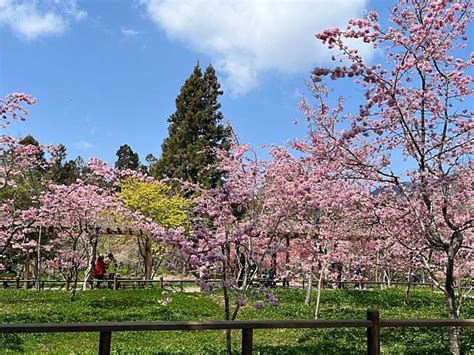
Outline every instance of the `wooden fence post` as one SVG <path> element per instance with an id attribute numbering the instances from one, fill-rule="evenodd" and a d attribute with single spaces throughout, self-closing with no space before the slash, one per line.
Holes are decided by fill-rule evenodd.
<path id="1" fill-rule="evenodd" d="M 250 355 L 252 354 L 253 344 L 253 329 L 251 328 L 243 328 L 242 331 L 242 355 Z"/>
<path id="2" fill-rule="evenodd" d="M 164 278 L 162 277 L 161 276 L 159 280 L 160 286 L 160 288 L 164 288 Z"/>
<path id="3" fill-rule="evenodd" d="M 369 328 L 367 328 L 367 349 L 369 355 L 380 355 L 380 315 L 378 310 L 374 309 L 369 309 L 367 312 L 367 320 L 370 320 L 372 322 L 372 326 Z"/>
<path id="4" fill-rule="evenodd" d="M 111 346 L 111 331 L 102 331 L 100 332 L 99 349 L 99 355 L 108 355 L 110 354 Z"/>
<path id="5" fill-rule="evenodd" d="M 113 290 L 117 290 L 117 274 L 114 274 L 113 279 Z"/>
<path id="6" fill-rule="evenodd" d="M 16 289 L 19 289 L 20 285 L 20 279 L 18 275 L 15 279 L 15 285 Z"/>

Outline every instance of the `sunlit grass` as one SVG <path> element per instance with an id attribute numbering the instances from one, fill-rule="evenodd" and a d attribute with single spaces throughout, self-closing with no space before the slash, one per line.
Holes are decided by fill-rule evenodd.
<path id="1" fill-rule="evenodd" d="M 170 304 L 164 307 L 160 302 L 164 297 L 159 289 L 147 290 L 99 290 L 79 292 L 75 302 L 71 302 L 68 293 L 63 291 L 0 290 L 0 323 L 52 322 L 78 322 L 188 320 L 223 320 L 222 302 L 219 294 L 211 295 L 199 293 L 174 293 Z M 323 293 L 321 317 L 344 319 L 365 318 L 367 308 L 380 308 L 382 318 L 441 318 L 446 316 L 443 296 L 428 289 L 418 288 L 412 291 L 411 302 L 407 307 L 403 303 L 403 289 L 371 290 L 328 290 Z M 298 329 L 294 330 L 256 330 L 254 336 L 255 350 L 264 353 L 322 353 L 327 354 L 366 353 L 365 329 L 331 329 L 313 330 Z M 220 353 L 224 351 L 225 339 L 223 331 L 189 332 L 114 332 L 112 338 L 112 350 L 116 353 Z M 55 334 L 0 335 L 0 348 L 4 352 L 97 353 L 98 333 L 63 333 Z M 439 354 L 448 352 L 449 334 L 448 329 L 382 329 L 382 348 L 385 353 Z M 314 312 L 313 306 L 303 305 L 304 294 L 302 290 L 289 289 L 276 292 L 282 304 L 278 307 L 266 307 L 262 310 L 257 310 L 250 304 L 242 309 L 238 319 L 311 319 Z M 462 343 L 466 353 L 474 351 L 474 328 L 463 332 Z M 464 306 L 463 318 L 474 318 L 474 302 L 470 301 Z M 238 351 L 240 346 L 240 332 L 234 333 L 234 350 Z"/>

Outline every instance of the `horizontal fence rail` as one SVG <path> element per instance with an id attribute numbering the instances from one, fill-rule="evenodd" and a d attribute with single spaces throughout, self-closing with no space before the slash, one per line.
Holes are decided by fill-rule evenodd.
<path id="1" fill-rule="evenodd" d="M 29 333 L 84 332 L 119 331 L 173 331 L 206 330 L 249 329 L 279 329 L 302 328 L 342 328 L 346 327 L 355 328 L 367 328 L 372 326 L 371 320 L 358 319 L 353 320 L 305 320 L 283 321 L 276 320 L 242 321 L 219 321 L 197 322 L 176 321 L 166 322 L 123 322 L 101 323 L 53 323 L 31 324 L 0 324 L 0 333 Z"/>
<path id="2" fill-rule="evenodd" d="M 157 279 L 128 278 L 126 277 L 115 277 L 111 279 L 91 279 L 89 283 L 93 286 L 100 284 L 115 290 L 126 286 L 135 287 L 135 285 L 139 288 L 155 284 L 159 284 L 162 288 L 167 285 L 179 284 L 180 289 L 184 290 L 184 284 L 196 283 L 198 279 L 190 278 L 184 278 L 180 279 L 161 277 Z M 68 291 L 74 284 L 74 280 L 49 280 L 27 279 L 17 278 L 5 278 L 0 280 L 4 289 L 11 287 L 18 288 L 29 288 L 36 287 L 43 290 L 47 285 L 51 285 L 50 288 L 57 284 L 61 288 L 65 287 Z M 367 286 L 365 285 L 392 286 L 424 286 L 435 287 L 434 283 L 424 282 L 390 281 L 392 282 L 351 280 L 339 281 L 333 281 L 325 280 L 323 284 L 341 287 L 344 285 Z M 306 280 L 289 281 L 285 279 L 263 279 L 259 278 L 252 281 L 252 283 L 261 284 L 266 284 L 270 287 L 300 287 L 304 288 L 307 284 Z M 222 279 L 210 279 L 206 282 L 215 283 L 222 282 Z M 466 288 L 474 287 L 474 284 L 466 284 L 461 287 Z M 77 280 L 77 283 L 81 288 L 84 280 Z"/>
<path id="3" fill-rule="evenodd" d="M 175 284 L 179 284 L 182 291 L 184 288 L 184 284 L 196 283 L 197 279 L 190 278 L 176 279 L 172 279 L 160 277 L 159 279 L 126 278 L 125 278 L 116 277 L 109 279 L 91 279 L 88 284 L 96 288 L 99 285 L 107 286 L 112 289 L 116 290 L 122 288 L 127 284 L 132 286 L 143 287 L 154 284 L 158 284 L 162 288 L 166 285 Z M 9 278 L 7 279 L 0 279 L 3 289 L 13 287 L 17 289 L 22 288 L 32 288 L 36 286 L 39 290 L 45 289 L 48 284 L 51 285 L 49 288 L 59 285 L 60 288 L 64 288 L 68 290 L 74 286 L 75 280 L 45 280 L 31 279 Z M 82 280 L 77 280 L 77 284 L 81 289 L 84 282 L 83 278 Z M 219 280 L 213 280 L 210 282 L 216 282 Z"/>
<path id="4" fill-rule="evenodd" d="M 474 319 L 422 319 L 418 320 L 380 320 L 380 327 L 474 327 Z"/>
<path id="5" fill-rule="evenodd" d="M 367 312 L 367 319 L 337 320 L 269 320 L 189 322 L 178 321 L 174 322 L 125 322 L 103 323 L 63 323 L 23 324 L 0 324 L 0 333 L 17 333 L 96 332 L 100 332 L 99 345 L 99 355 L 110 354 L 112 337 L 112 332 L 123 331 L 188 331 L 211 330 L 242 330 L 242 354 L 247 355 L 252 354 L 253 344 L 253 329 L 290 329 L 301 328 L 310 329 L 333 328 L 367 328 L 367 352 L 371 355 L 380 355 L 380 328 L 385 327 L 474 327 L 474 319 L 458 320 L 448 319 L 398 320 L 380 319 L 379 311 L 370 309 Z"/>

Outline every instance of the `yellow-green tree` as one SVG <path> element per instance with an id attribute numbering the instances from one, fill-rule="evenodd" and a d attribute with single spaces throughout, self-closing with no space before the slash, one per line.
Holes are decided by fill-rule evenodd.
<path id="1" fill-rule="evenodd" d="M 190 225 L 190 219 L 188 215 L 192 201 L 176 192 L 176 189 L 166 184 L 157 181 L 151 182 L 147 182 L 132 178 L 127 178 L 122 181 L 120 185 L 121 195 L 125 204 L 130 210 L 140 212 L 144 216 L 150 218 L 155 222 L 166 228 L 172 228 L 183 227 L 187 229 Z M 165 250 L 162 246 L 153 243 L 149 235 L 138 235 L 138 242 L 139 251 L 143 259 L 145 268 L 144 278 L 149 280 L 152 276 L 153 262 L 153 254 L 163 254 Z"/>

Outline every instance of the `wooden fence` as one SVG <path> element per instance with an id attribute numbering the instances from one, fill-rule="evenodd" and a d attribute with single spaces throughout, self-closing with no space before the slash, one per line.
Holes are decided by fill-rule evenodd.
<path id="1" fill-rule="evenodd" d="M 125 331 L 169 331 L 214 330 L 242 330 L 242 341 L 241 352 L 246 355 L 252 354 L 253 346 L 253 329 L 277 329 L 304 328 L 309 329 L 332 328 L 367 328 L 367 352 L 371 355 L 380 355 L 380 329 L 385 327 L 474 327 L 474 319 L 462 320 L 443 319 L 405 320 L 390 320 L 380 319 L 379 311 L 368 309 L 366 319 L 344 320 L 294 320 L 290 321 L 274 320 L 234 321 L 188 322 L 126 322 L 104 323 L 56 323 L 34 324 L 0 324 L 0 333 L 46 333 L 69 332 L 100 332 L 98 351 L 100 355 L 110 354 L 112 337 L 112 332 Z"/>
<path id="2" fill-rule="evenodd" d="M 91 282 L 95 287 L 99 283 L 102 285 L 108 286 L 112 289 L 115 290 L 123 288 L 127 285 L 139 288 L 142 288 L 149 285 L 155 284 L 162 288 L 170 284 L 178 284 L 182 291 L 184 288 L 184 284 L 189 283 L 195 284 L 197 280 L 193 278 L 174 279 L 161 277 L 157 279 L 127 278 L 123 278 L 115 276 L 113 279 L 92 279 Z M 48 280 L 26 279 L 17 278 L 0 279 L 3 288 L 6 289 L 11 287 L 16 289 L 23 288 L 27 289 L 35 287 L 39 282 L 39 290 L 47 289 L 50 284 L 50 288 L 54 286 L 68 290 L 73 286 L 74 282 L 73 280 Z M 81 288 L 84 280 L 77 280 L 77 283 Z M 219 280 L 210 280 L 213 282 L 217 282 Z"/>
<path id="3" fill-rule="evenodd" d="M 127 287 L 140 288 L 155 284 L 162 288 L 166 285 L 178 285 L 182 292 L 185 284 L 195 283 L 197 280 L 193 278 L 186 278 L 180 279 L 161 277 L 157 279 L 150 279 L 118 277 L 117 276 L 112 279 L 97 279 L 91 280 L 94 286 L 99 282 L 103 285 L 107 285 L 114 290 Z M 50 287 L 57 287 L 69 290 L 73 284 L 73 281 L 55 280 L 22 279 L 18 277 L 16 278 L 0 279 L 3 289 L 12 287 L 17 289 L 22 288 L 31 288 L 38 284 L 40 290 Z M 325 286 L 331 285 L 340 287 L 344 285 L 359 285 L 392 286 L 404 286 L 409 285 L 414 286 L 426 286 L 434 288 L 434 283 L 423 282 L 392 281 L 390 283 L 378 281 L 364 281 L 355 280 L 351 281 L 324 281 Z M 253 283 L 285 287 L 300 287 L 305 288 L 306 280 L 290 281 L 283 279 L 276 279 L 272 280 L 266 279 L 254 279 Z M 207 281 L 216 283 L 221 282 L 221 279 L 212 279 Z M 82 285 L 83 280 L 78 280 L 78 285 Z"/>

